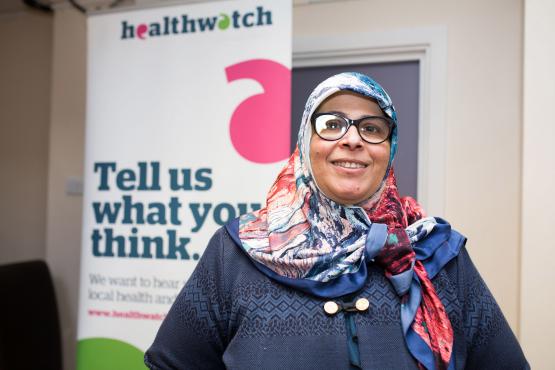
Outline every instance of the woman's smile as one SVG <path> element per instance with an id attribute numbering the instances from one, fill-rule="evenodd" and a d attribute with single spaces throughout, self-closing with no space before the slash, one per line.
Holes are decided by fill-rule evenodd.
<path id="1" fill-rule="evenodd" d="M 335 160 L 337 161 L 332 161 L 332 164 L 339 167 L 351 169 L 357 169 L 364 168 L 368 167 L 368 165 L 364 163 L 359 162 L 350 160 Z"/>

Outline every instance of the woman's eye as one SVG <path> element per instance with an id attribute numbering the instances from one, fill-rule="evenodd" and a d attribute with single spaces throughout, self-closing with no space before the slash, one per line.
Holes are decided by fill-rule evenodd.
<path id="1" fill-rule="evenodd" d="M 372 125 L 366 125 L 361 127 L 362 131 L 366 132 L 367 133 L 377 133 L 381 131 L 379 127 Z"/>
<path id="2" fill-rule="evenodd" d="M 326 122 L 326 129 L 334 130 L 340 128 L 340 122 L 336 120 L 330 120 Z"/>

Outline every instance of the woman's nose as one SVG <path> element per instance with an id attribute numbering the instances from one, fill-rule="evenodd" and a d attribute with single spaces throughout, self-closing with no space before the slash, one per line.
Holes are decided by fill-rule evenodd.
<path id="1" fill-rule="evenodd" d="M 354 126 L 350 126 L 344 136 L 340 139 L 341 141 L 341 145 L 344 146 L 348 147 L 352 149 L 363 146 L 362 145 L 362 139 L 359 134 L 357 128 Z"/>

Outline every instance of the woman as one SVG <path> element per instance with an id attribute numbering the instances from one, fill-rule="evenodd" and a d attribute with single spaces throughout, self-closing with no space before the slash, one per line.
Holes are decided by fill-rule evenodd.
<path id="1" fill-rule="evenodd" d="M 369 77 L 356 73 L 343 73 L 325 80 L 313 91 L 305 107 L 296 150 L 268 193 L 266 207 L 235 220 L 214 235 L 195 271 L 172 307 L 144 361 L 152 369 L 402 369 L 529 368 L 520 348 L 493 298 L 474 267 L 464 247 L 465 239 L 440 218 L 427 217 L 413 198 L 399 198 L 392 166 L 397 146 L 397 123 L 395 110 L 387 93 Z"/>

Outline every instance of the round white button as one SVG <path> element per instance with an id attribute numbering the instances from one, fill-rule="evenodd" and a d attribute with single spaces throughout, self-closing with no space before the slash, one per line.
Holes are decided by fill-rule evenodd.
<path id="1" fill-rule="evenodd" d="M 324 304 L 324 310 L 328 315 L 332 315 L 336 314 L 339 310 L 339 308 L 338 304 L 332 301 L 329 301 Z"/>
<path id="2" fill-rule="evenodd" d="M 368 299 L 364 298 L 360 298 L 356 301 L 355 306 L 358 311 L 366 311 L 369 307 L 369 303 Z"/>

